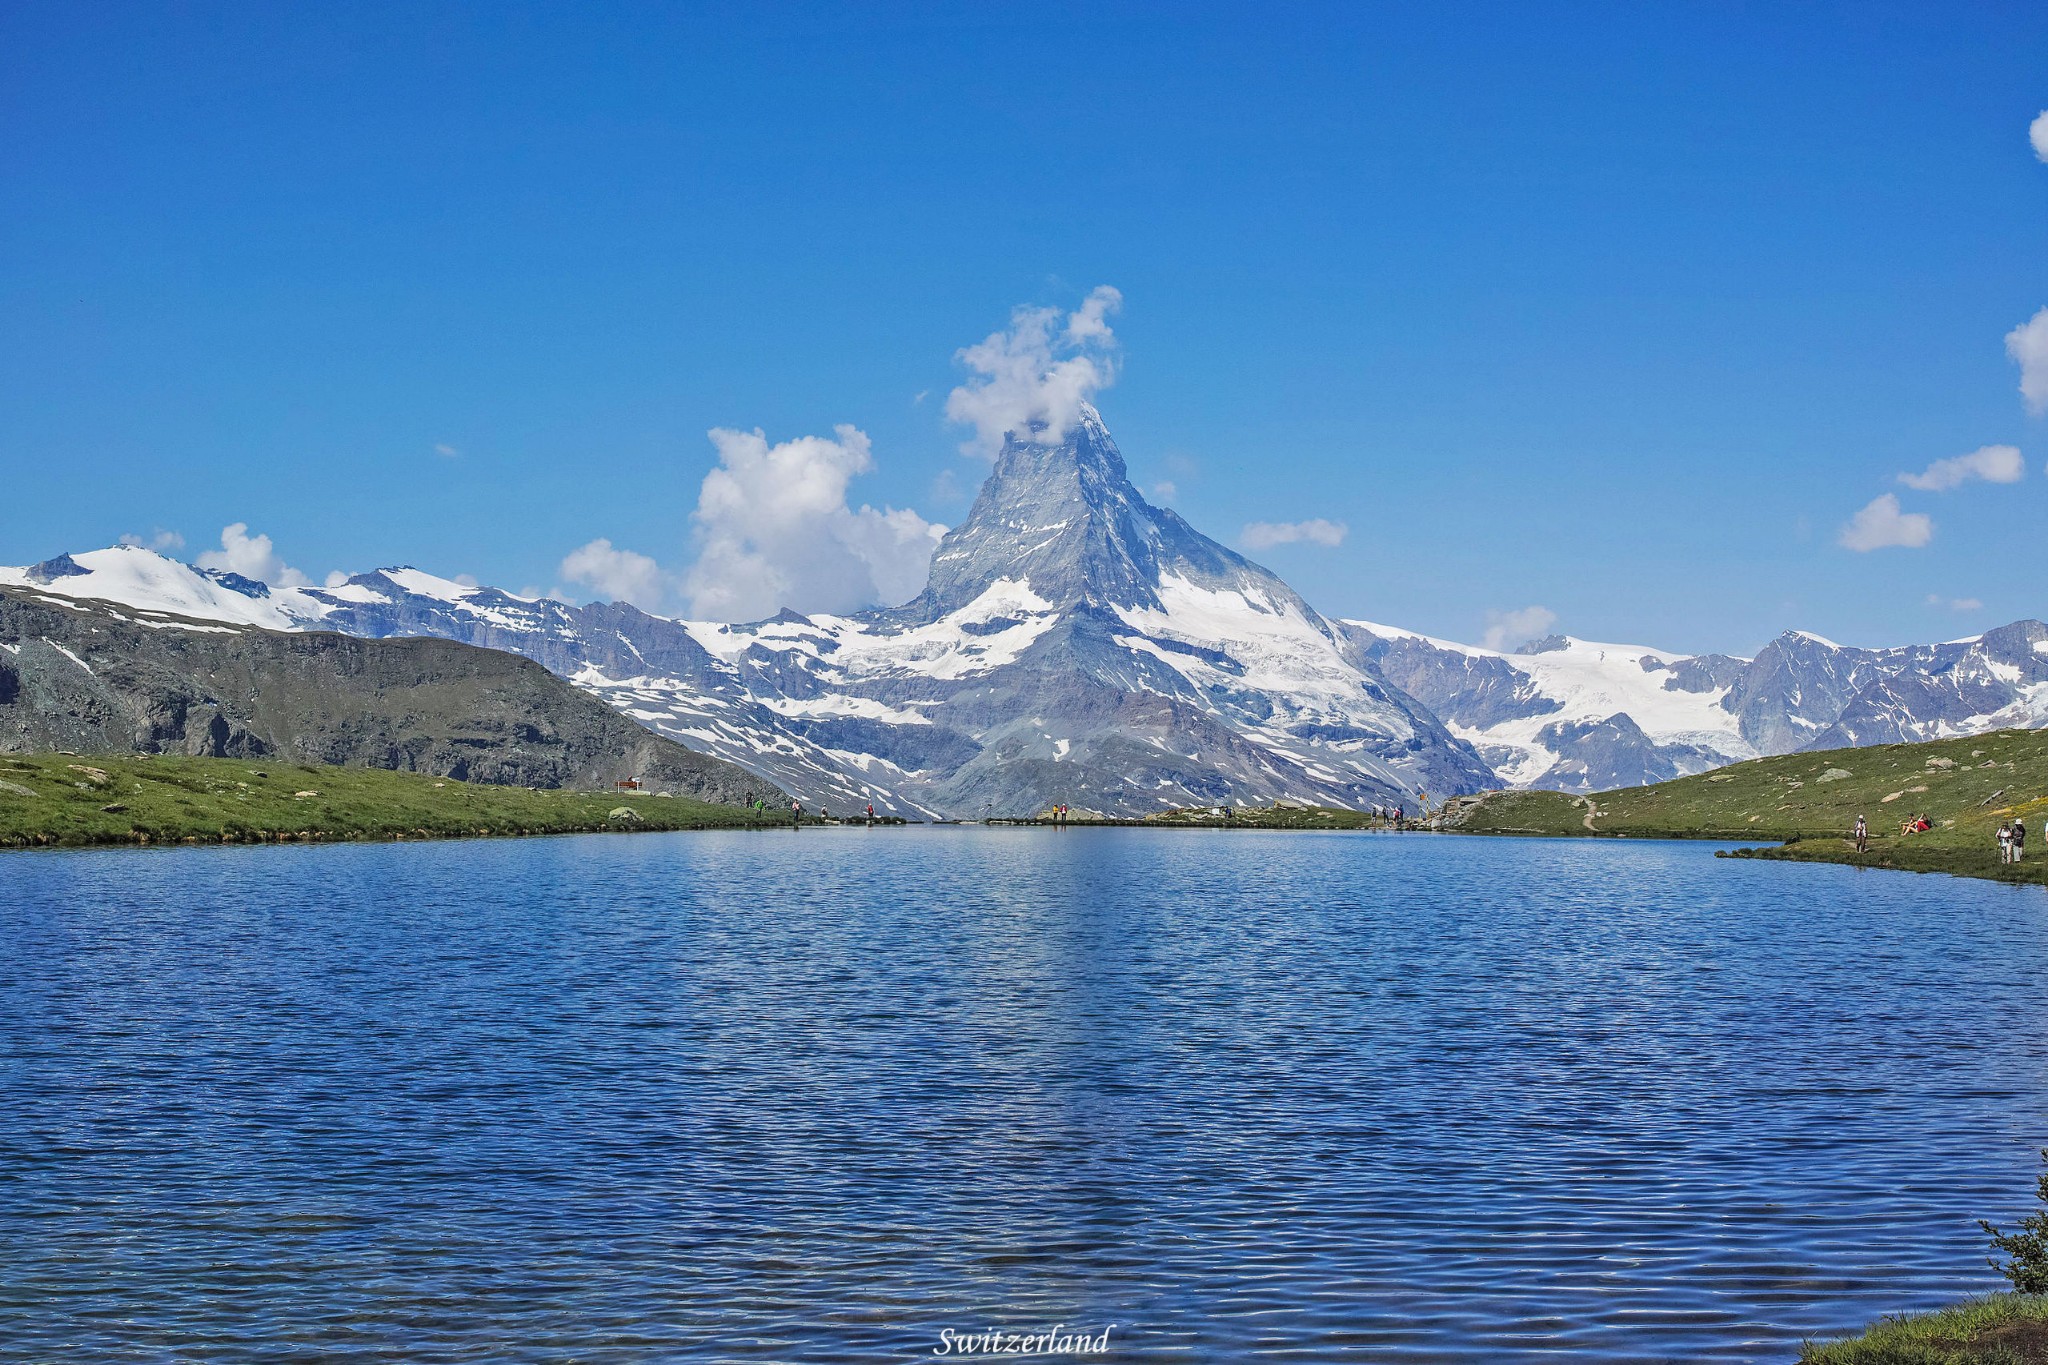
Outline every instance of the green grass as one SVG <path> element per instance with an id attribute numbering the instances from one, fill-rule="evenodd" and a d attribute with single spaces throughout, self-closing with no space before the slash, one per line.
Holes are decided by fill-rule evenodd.
<path id="1" fill-rule="evenodd" d="M 149 843 L 418 838 L 747 826 L 751 815 L 744 809 L 646 793 L 543 791 L 477 784 L 384 770 L 238 760 L 133 755 L 91 756 L 41 754 L 0 757 L 0 847 Z M 623 807 L 639 819 L 612 816 Z"/>
<path id="2" fill-rule="evenodd" d="M 1589 799 L 1548 792 L 1501 792 L 1462 807 L 1457 829 L 1474 833 L 1703 838 L 1781 843 L 1784 847 L 1749 849 L 1739 855 L 1798 861 L 1825 861 L 1984 877 L 2017 882 L 2048 883 L 2048 842 L 2041 831 L 2048 816 L 2048 731 L 2017 730 L 1925 743 L 1803 753 L 1756 760 L 1653 786 L 1605 792 Z M 2025 861 L 2015 867 L 1998 864 L 1994 833 L 2000 822 L 2016 817 L 2026 820 L 2029 837 Z M 1867 816 L 1872 837 L 1869 853 L 1857 855 L 1847 837 L 1858 813 Z M 1900 835 L 1900 823 L 1916 813 L 1927 813 L 1935 827 L 1924 834 Z"/>
<path id="3" fill-rule="evenodd" d="M 1856 1338 L 1808 1345 L 1800 1356 L 1801 1365 L 2030 1365 L 2048 1361 L 2048 1297 L 2000 1294 L 1961 1303 L 1935 1313 L 1887 1318 Z"/>

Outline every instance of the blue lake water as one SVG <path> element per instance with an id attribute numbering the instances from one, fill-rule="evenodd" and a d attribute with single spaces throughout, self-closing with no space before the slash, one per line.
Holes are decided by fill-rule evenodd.
<path id="1" fill-rule="evenodd" d="M 0 854 L 0 1360 L 797 1361 L 932 1359 L 943 1331 L 1107 1329 L 1113 1360 L 1790 1360 L 1800 1339 L 1999 1286 L 1973 1220 L 2028 1212 L 2038 1146 L 2048 1141 L 2048 893 L 1945 878 L 1716 860 L 1704 845 L 1174 831 L 851 829 L 370 846 Z"/>

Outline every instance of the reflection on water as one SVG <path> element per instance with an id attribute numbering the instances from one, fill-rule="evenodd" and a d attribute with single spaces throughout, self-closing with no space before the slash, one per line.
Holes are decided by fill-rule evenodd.
<path id="1" fill-rule="evenodd" d="M 916 829 L 636 836 L 434 845 L 0 855 L 0 1358 L 27 1360 L 872 1360 L 929 1356 L 943 1331 L 1106 1327 L 1116 1360 L 1786 1359 L 1799 1338 L 1996 1286 L 1972 1219 L 2023 1213 L 2048 1121 L 2048 898 L 2038 890 L 1845 869 L 1717 862 L 1703 846 L 1250 833 Z"/>

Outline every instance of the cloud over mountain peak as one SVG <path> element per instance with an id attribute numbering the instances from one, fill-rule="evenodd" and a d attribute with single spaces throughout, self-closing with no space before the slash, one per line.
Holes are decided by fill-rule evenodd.
<path id="1" fill-rule="evenodd" d="M 1068 314 L 1055 307 L 1020 307 L 1013 311 L 1009 326 L 956 353 L 973 376 L 950 392 L 944 409 L 948 419 L 974 427 L 975 436 L 961 449 L 993 458 L 1012 432 L 1053 446 L 1062 442 L 1095 394 L 1115 382 L 1118 343 L 1107 319 L 1122 307 L 1122 295 L 1116 288 L 1104 284 L 1093 289 L 1080 306 Z"/>

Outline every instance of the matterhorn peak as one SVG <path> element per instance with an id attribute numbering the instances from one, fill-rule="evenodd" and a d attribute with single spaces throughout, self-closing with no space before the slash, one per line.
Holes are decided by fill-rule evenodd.
<path id="1" fill-rule="evenodd" d="M 900 614 L 927 622 L 969 605 L 1001 580 L 1027 583 L 1032 593 L 1059 608 L 1158 608 L 1160 586 L 1168 575 L 1210 588 L 1253 587 L 1261 597 L 1305 606 L 1278 578 L 1193 529 L 1175 513 L 1149 504 L 1130 479 L 1121 453 L 1096 408 L 1083 402 L 1077 418 L 1057 443 L 1011 433 L 966 519 L 942 540 L 933 558 L 927 590 Z"/>

